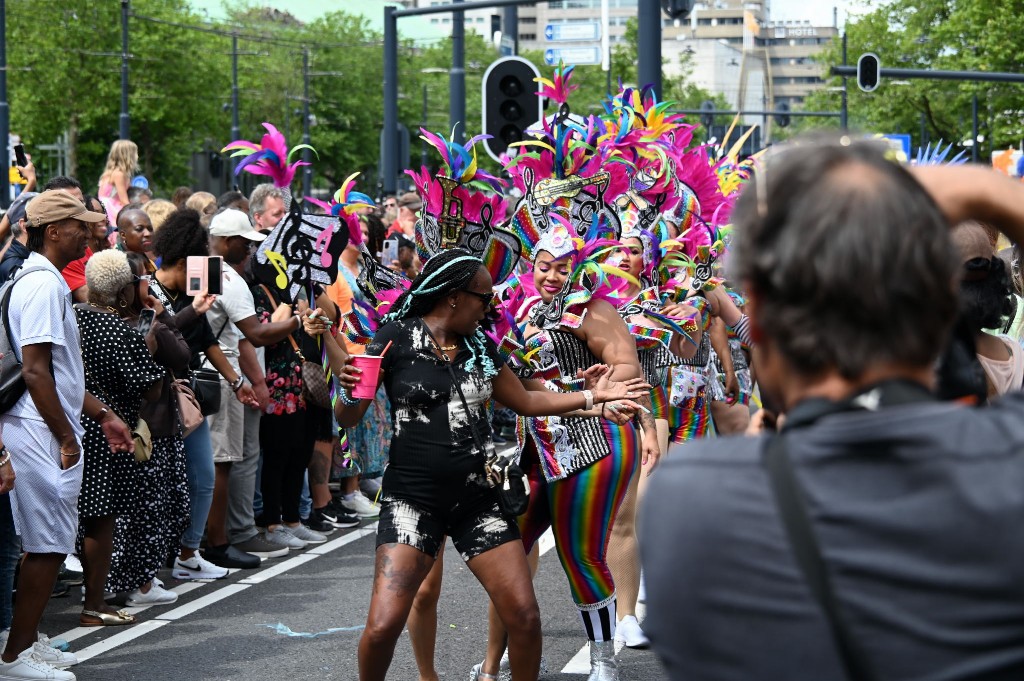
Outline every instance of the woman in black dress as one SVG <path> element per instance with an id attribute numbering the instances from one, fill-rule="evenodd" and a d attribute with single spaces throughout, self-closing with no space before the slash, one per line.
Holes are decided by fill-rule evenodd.
<path id="1" fill-rule="evenodd" d="M 142 397 L 153 398 L 158 396 L 164 369 L 152 360 L 150 347 L 156 344 L 152 333 L 145 338 L 121 319 L 118 310 L 130 308 L 135 302 L 138 281 L 122 251 L 108 250 L 94 255 L 85 266 L 89 302 L 74 306 L 80 329 L 87 390 L 100 397 L 134 431 L 138 426 Z M 85 465 L 79 504 L 80 521 L 79 538 L 85 581 L 85 599 L 80 621 L 81 626 L 123 625 L 134 622 L 134 617 L 107 605 L 104 599 L 104 587 L 110 568 L 116 516 L 130 511 L 138 502 L 138 464 L 131 453 L 112 451 L 98 423 L 83 416 Z"/>
<path id="2" fill-rule="evenodd" d="M 182 534 L 189 523 L 190 513 L 188 482 L 186 474 L 184 436 L 173 385 L 174 373 L 187 370 L 192 354 L 187 342 L 175 326 L 171 314 L 149 292 L 149 281 L 144 279 L 139 285 L 134 305 L 117 311 L 127 323 L 139 330 L 139 316 L 142 310 L 152 305 L 156 313 L 151 332 L 156 341 L 153 359 L 165 369 L 158 399 L 144 401 L 140 414 L 150 428 L 153 446 L 150 460 L 138 464 L 139 502 L 116 520 L 112 562 L 106 589 L 112 593 L 128 592 L 127 605 L 134 606 L 174 603 L 178 597 L 175 592 L 164 589 L 156 575 L 169 556 L 177 552 Z M 143 254 L 128 252 L 127 257 L 135 275 L 145 275 L 148 258 Z"/>

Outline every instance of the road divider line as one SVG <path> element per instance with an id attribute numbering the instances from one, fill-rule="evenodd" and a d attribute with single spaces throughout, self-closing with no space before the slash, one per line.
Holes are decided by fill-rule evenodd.
<path id="1" fill-rule="evenodd" d="M 87 647 L 75 652 L 80 661 L 91 659 L 211 605 L 250 588 L 254 585 L 263 583 L 272 578 L 376 532 L 377 526 L 375 522 L 315 548 L 297 555 L 277 565 L 260 570 L 251 577 L 222 586 L 211 593 L 173 609 L 153 619 L 129 626 Z M 69 642 L 97 632 L 98 627 L 76 627 L 51 638 Z M 203 587 L 208 584 L 219 584 L 220 580 L 198 580 L 185 583 L 171 589 L 180 595 Z M 125 609 L 133 613 L 142 612 L 153 605 Z"/>
<path id="2" fill-rule="evenodd" d="M 160 619 L 146 621 L 118 633 L 74 653 L 81 663 L 158 629 L 163 626 L 170 623 L 168 620 Z"/>

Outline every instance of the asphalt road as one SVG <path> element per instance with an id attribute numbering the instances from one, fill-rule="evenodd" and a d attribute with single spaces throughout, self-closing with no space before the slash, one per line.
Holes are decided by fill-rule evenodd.
<path id="1" fill-rule="evenodd" d="M 81 681 L 118 680 L 175 681 L 236 680 L 296 681 L 302 679 L 357 679 L 356 648 L 369 603 L 373 571 L 374 525 L 369 523 L 361 527 L 334 532 L 326 544 L 265 562 L 256 570 L 235 572 L 225 579 L 206 583 L 171 580 L 169 569 L 160 575 L 166 586 L 180 593 L 177 604 L 128 609 L 138 615 L 138 623 L 129 627 L 77 628 L 81 607 L 78 587 L 68 596 L 51 600 L 41 630 L 55 639 L 65 639 L 84 661 L 71 669 Z M 486 599 L 482 589 L 448 541 L 437 637 L 436 667 L 442 679 L 467 679 L 471 667 L 482 659 L 486 641 Z M 547 550 L 542 556 L 535 587 L 542 615 L 546 668 L 541 679 L 584 680 L 589 666 L 582 629 L 555 551 Z M 666 677 L 652 652 L 624 649 L 620 654 L 621 679 L 655 681 Z M 388 678 L 415 681 L 418 677 L 407 634 L 402 634 Z M 288 636 L 287 630 L 304 636 Z"/>

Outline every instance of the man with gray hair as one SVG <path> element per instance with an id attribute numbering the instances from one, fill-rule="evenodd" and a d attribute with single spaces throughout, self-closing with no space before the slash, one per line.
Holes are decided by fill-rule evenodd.
<path id="1" fill-rule="evenodd" d="M 738 200 L 733 216 L 732 275 L 747 296 L 756 368 L 763 397 L 786 413 L 782 431 L 749 438 L 731 437 L 699 441 L 674 449 L 654 475 L 644 504 L 640 543 L 646 575 L 648 614 L 643 626 L 672 679 L 863 681 L 912 678 L 921 681 L 1024 678 L 1024 394 L 1019 389 L 982 410 L 934 399 L 935 367 L 957 312 L 958 263 L 949 227 L 971 218 L 996 226 L 1015 242 L 1024 242 L 1024 186 L 979 166 L 905 168 L 891 160 L 884 145 L 842 137 L 839 141 L 797 145 L 770 156 Z"/>
<path id="2" fill-rule="evenodd" d="M 256 230 L 264 232 L 271 230 L 278 225 L 286 214 L 284 196 L 281 190 L 269 183 L 259 184 L 249 196 L 249 212 Z"/>

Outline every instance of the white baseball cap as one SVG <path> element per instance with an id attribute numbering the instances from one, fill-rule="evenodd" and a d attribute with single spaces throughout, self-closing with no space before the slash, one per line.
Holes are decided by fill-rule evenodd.
<path id="1" fill-rule="evenodd" d="M 241 236 L 254 241 L 263 241 L 267 236 L 254 229 L 247 214 L 237 209 L 226 209 L 213 216 L 210 225 L 210 236 L 228 237 Z"/>

